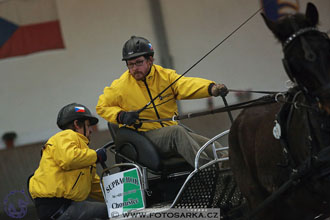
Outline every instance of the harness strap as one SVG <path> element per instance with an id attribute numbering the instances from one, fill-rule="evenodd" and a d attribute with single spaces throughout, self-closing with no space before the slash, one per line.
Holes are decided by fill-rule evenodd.
<path id="1" fill-rule="evenodd" d="M 285 160 L 285 164 L 277 164 L 281 167 L 296 167 L 297 165 L 296 161 L 293 159 L 291 151 L 288 146 L 287 139 L 287 137 L 289 129 L 289 125 L 291 121 L 294 107 L 289 103 L 285 103 L 281 108 L 277 115 L 276 116 L 276 120 L 281 126 L 281 136 L 279 140 L 281 145 L 283 148 L 283 153 Z M 289 112 L 288 114 L 286 113 Z"/>

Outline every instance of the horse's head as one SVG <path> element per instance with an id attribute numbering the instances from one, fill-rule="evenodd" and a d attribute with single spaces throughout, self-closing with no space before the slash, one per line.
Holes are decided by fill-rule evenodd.
<path id="1" fill-rule="evenodd" d="M 318 31 L 316 27 L 318 23 L 318 12 L 316 7 L 312 3 L 308 3 L 305 14 L 298 13 L 293 15 L 287 15 L 276 21 L 272 21 L 263 14 L 262 15 L 267 26 L 274 34 L 277 39 L 282 43 L 284 55 L 283 63 L 286 71 L 290 79 L 303 89 L 306 94 L 318 102 L 329 115 L 330 113 L 330 41 L 328 35 L 319 31 Z"/>

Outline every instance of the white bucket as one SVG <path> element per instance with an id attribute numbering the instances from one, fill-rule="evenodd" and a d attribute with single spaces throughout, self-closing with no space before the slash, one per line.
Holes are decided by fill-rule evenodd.
<path id="1" fill-rule="evenodd" d="M 142 189 L 141 183 L 137 168 L 131 169 L 114 174 L 105 176 L 103 176 L 102 180 L 101 187 L 105 201 L 107 205 L 108 212 L 109 218 L 113 218 L 123 214 L 124 213 L 129 212 L 133 210 L 139 210 L 145 208 L 144 196 L 144 192 Z"/>

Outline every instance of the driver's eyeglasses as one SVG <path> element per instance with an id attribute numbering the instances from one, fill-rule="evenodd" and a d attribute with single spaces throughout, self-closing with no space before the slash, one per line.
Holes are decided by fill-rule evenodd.
<path id="1" fill-rule="evenodd" d="M 145 60 L 146 59 L 142 60 L 138 60 L 134 63 L 127 63 L 127 67 L 130 69 L 131 69 L 135 66 L 134 65 L 138 66 L 142 66 Z"/>

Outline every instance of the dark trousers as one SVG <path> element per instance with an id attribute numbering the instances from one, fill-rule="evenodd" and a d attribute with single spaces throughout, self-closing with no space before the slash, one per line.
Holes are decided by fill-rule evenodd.
<path id="1" fill-rule="evenodd" d="M 108 219 L 108 215 L 106 203 L 98 202 L 85 201 L 77 202 L 73 201 L 69 207 L 67 209 L 57 220 L 81 220 L 104 219 Z"/>
<path id="2" fill-rule="evenodd" d="M 104 219 L 108 219 L 107 207 L 105 203 L 99 202 L 85 201 L 77 202 L 70 200 L 62 198 L 36 198 L 35 203 L 40 220 L 54 220 L 52 219 L 61 220 L 67 220 L 71 219 L 73 220 Z"/>

